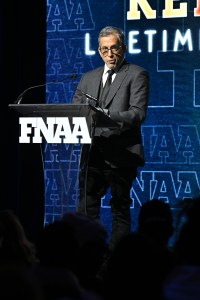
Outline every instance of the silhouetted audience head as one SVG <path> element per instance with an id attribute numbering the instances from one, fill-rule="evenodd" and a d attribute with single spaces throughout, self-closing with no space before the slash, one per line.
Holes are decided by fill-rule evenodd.
<path id="1" fill-rule="evenodd" d="M 200 197 L 192 199 L 188 199 L 182 200 L 179 218 L 178 217 L 177 229 L 178 233 L 176 241 L 174 245 L 174 252 L 177 258 L 177 264 L 176 266 L 169 275 L 165 283 L 163 291 L 164 291 L 165 300 L 200 300 Z"/>
<path id="2" fill-rule="evenodd" d="M 42 231 L 37 243 L 38 256 L 40 260 L 40 265 L 33 270 L 34 274 L 38 280 L 47 300 L 68 299 L 82 299 L 87 300 L 94 299 L 98 299 L 96 295 L 92 293 L 90 289 L 87 290 L 82 284 L 79 279 L 77 269 L 83 267 L 78 264 L 82 263 L 80 260 L 80 245 L 83 246 L 84 236 L 79 236 L 78 231 L 82 229 L 78 226 L 85 225 L 80 222 L 77 227 L 77 221 L 74 217 L 74 221 L 64 220 L 57 220 L 52 223 L 45 226 Z M 87 257 L 83 255 L 82 259 L 87 261 Z M 86 276 L 87 276 L 88 269 L 84 270 Z M 90 231 L 88 226 L 88 236 L 90 236 Z"/>
<path id="3" fill-rule="evenodd" d="M 44 227 L 37 242 L 37 254 L 41 265 L 48 266 L 52 266 L 66 268 L 70 270 L 74 270 L 77 258 L 78 248 L 78 243 L 75 237 L 74 231 L 71 225 L 57 220 L 49 224 Z"/>
<path id="4" fill-rule="evenodd" d="M 78 212 L 68 212 L 63 215 L 63 216 L 61 220 L 72 226 L 78 242 L 80 247 L 87 245 L 87 243 L 92 243 L 105 246 L 106 245 L 106 241 L 107 233 L 104 226 L 103 225 L 100 221 L 93 218 L 86 214 L 85 214 Z"/>
<path id="5" fill-rule="evenodd" d="M 108 260 L 107 271 L 105 275 L 105 295 L 106 299 L 152 299 L 157 300 L 162 298 L 162 286 L 165 279 L 172 267 L 171 257 L 168 250 L 164 247 L 160 247 L 145 236 L 135 232 L 134 231 L 121 239 L 111 255 L 110 259 Z"/>
<path id="6" fill-rule="evenodd" d="M 142 205 L 139 213 L 138 224 L 138 232 L 145 235 L 146 236 L 157 242 L 161 245 L 166 246 L 168 246 L 168 242 L 174 231 L 173 222 L 173 215 L 169 204 L 160 200 L 156 199 L 155 199 L 144 202 Z"/>
<path id="7" fill-rule="evenodd" d="M 76 268 L 75 272 L 78 277 L 81 284 L 84 288 L 92 290 L 100 294 L 101 286 L 100 278 L 98 278 L 98 273 L 102 265 L 107 248 L 107 233 L 103 225 L 100 221 L 93 218 L 85 214 L 77 212 L 68 212 L 63 215 L 62 221 L 72 226 L 75 233 L 75 236 L 78 242 L 79 249 Z"/>
<path id="8" fill-rule="evenodd" d="M 1 210 L 0 213 L 0 263 L 5 264 L 13 262 L 13 263 L 18 264 L 29 267 L 33 264 L 39 262 L 36 256 L 35 245 L 29 241 L 27 237 L 24 229 L 18 217 L 13 211 L 9 210 Z"/>
<path id="9" fill-rule="evenodd" d="M 200 197 L 197 197 L 193 199 L 186 199 L 182 201 L 182 204 L 180 209 L 179 222 L 177 225 L 179 232 L 177 239 L 174 246 L 174 250 L 176 253 L 180 263 L 189 264 L 200 265 Z"/>

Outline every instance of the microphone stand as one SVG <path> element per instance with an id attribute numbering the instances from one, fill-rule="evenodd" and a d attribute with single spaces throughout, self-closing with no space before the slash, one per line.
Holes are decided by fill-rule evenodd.
<path id="1" fill-rule="evenodd" d="M 24 90 L 17 98 L 14 102 L 14 104 L 20 104 L 22 100 L 24 95 L 30 90 L 41 87 L 43 87 L 49 84 L 55 84 L 60 83 L 68 79 L 74 79 L 79 75 L 77 74 L 70 74 L 70 75 L 61 80 L 54 81 L 50 82 L 48 82 L 41 84 L 33 86 L 31 86 Z"/>

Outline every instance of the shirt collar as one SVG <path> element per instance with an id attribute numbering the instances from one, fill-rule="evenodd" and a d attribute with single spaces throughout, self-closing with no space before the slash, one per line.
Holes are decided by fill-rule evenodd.
<path id="1" fill-rule="evenodd" d="M 103 75 L 107 74 L 108 70 L 110 70 L 106 64 L 105 63 Z"/>

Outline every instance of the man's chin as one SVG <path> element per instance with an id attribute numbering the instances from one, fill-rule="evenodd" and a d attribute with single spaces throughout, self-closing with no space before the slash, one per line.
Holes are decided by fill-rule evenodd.
<path id="1" fill-rule="evenodd" d="M 117 68 L 116 67 L 116 63 L 109 63 L 107 64 L 108 68 L 113 69 Z"/>

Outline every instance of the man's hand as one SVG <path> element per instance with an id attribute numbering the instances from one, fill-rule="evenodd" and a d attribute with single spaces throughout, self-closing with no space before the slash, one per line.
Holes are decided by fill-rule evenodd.
<path id="1" fill-rule="evenodd" d="M 109 116 L 109 110 L 108 109 L 104 109 L 100 107 L 96 107 L 96 109 L 102 112 L 108 116 Z"/>

